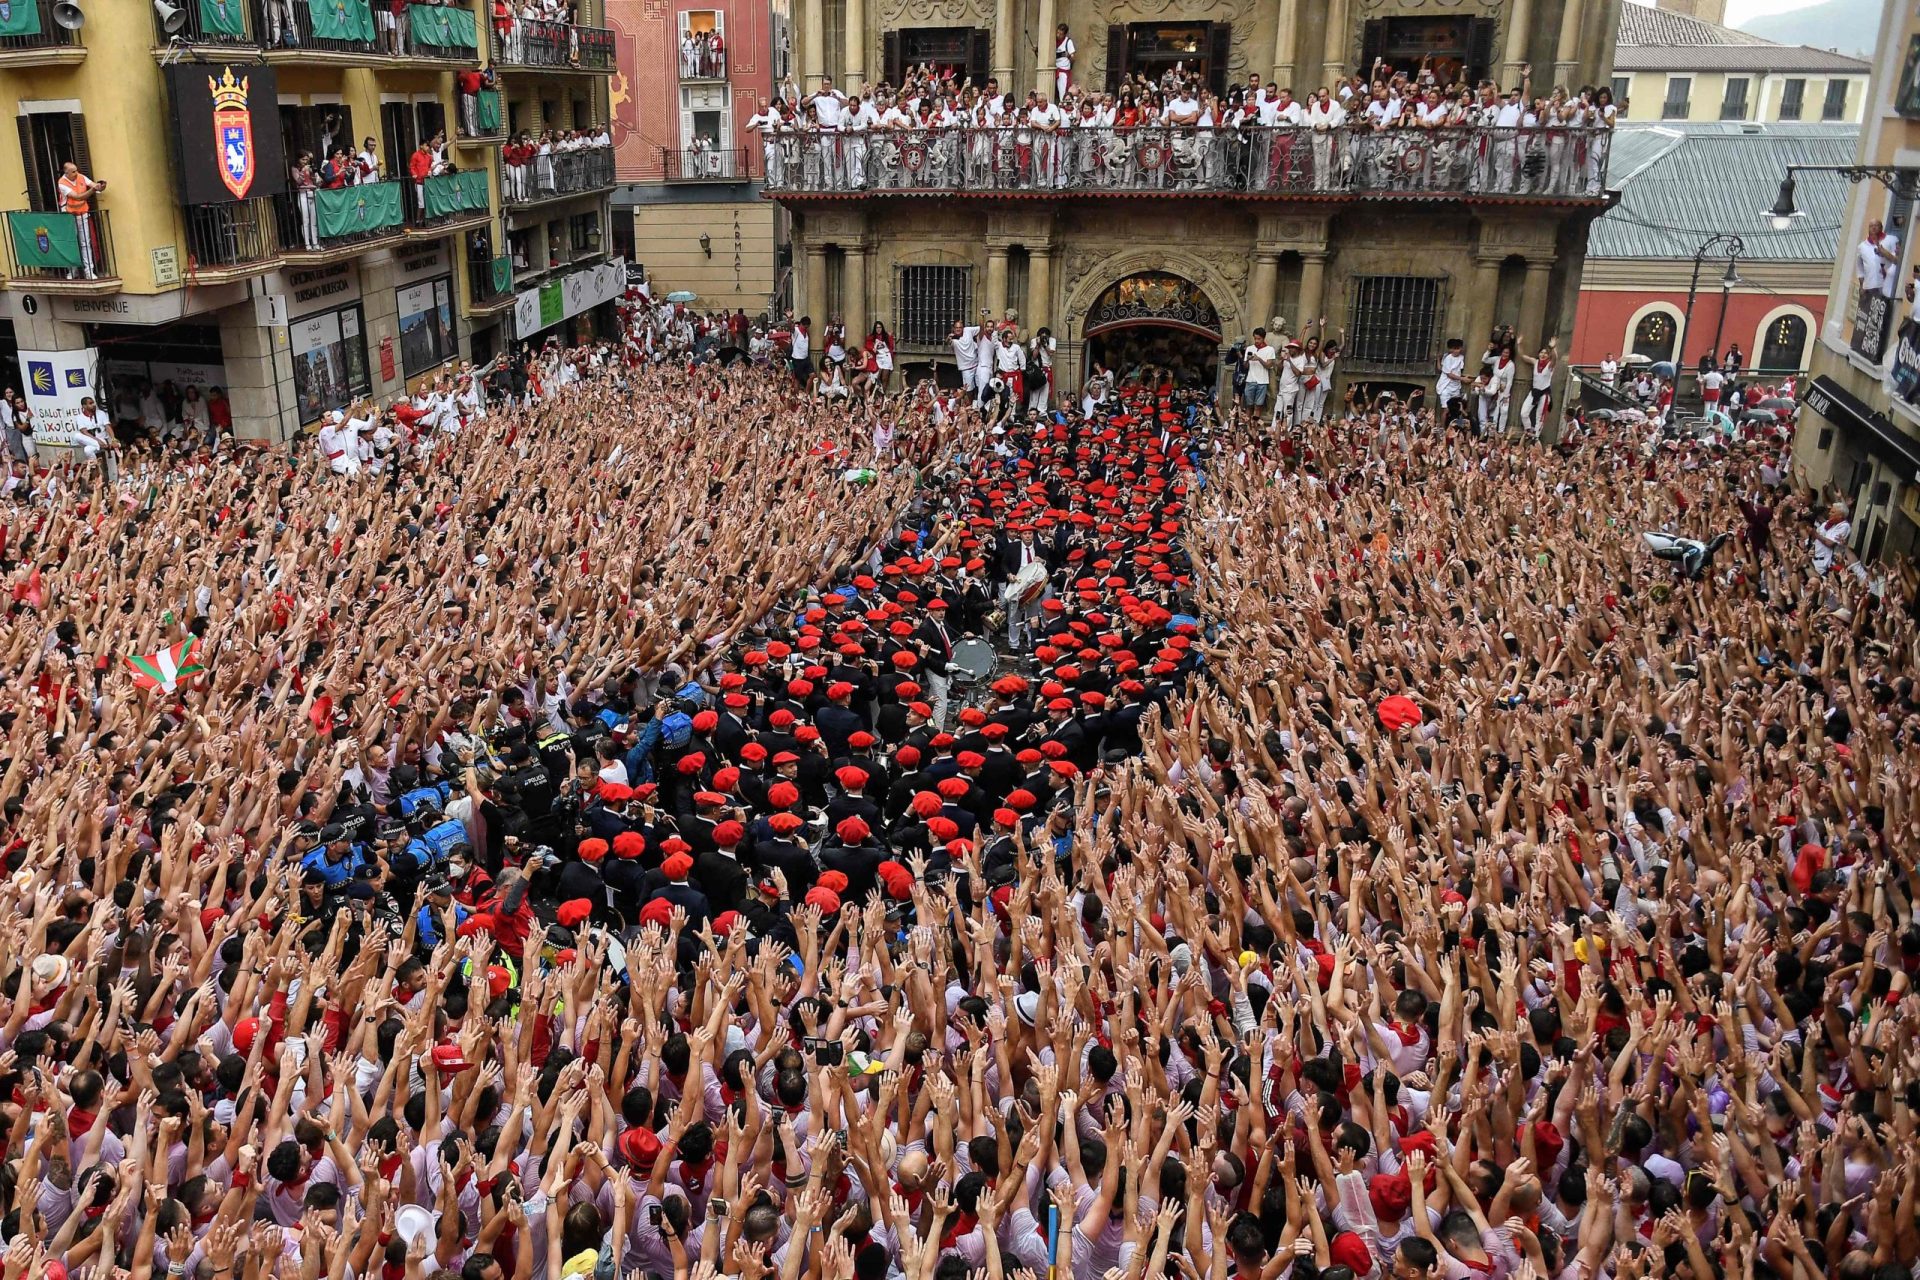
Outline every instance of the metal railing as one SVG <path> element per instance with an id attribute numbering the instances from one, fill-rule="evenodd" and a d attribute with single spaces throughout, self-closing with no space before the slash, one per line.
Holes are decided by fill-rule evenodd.
<path id="1" fill-rule="evenodd" d="M 1479 195 L 1599 198 L 1603 193 L 1612 132 L 1602 129 L 1402 128 L 1377 131 L 1286 126 L 1222 129 L 1176 126 L 1070 128 L 1050 134 L 1026 126 L 886 130 L 862 133 L 804 131 L 773 136 L 766 146 L 766 184 L 778 192 L 892 191 L 1229 192 L 1299 195 Z"/>
<path id="2" fill-rule="evenodd" d="M 515 18 L 501 21 L 494 27 L 494 63 L 512 66 L 599 71 L 611 71 L 616 63 L 613 32 L 609 29 L 535 19 Z"/>
<path id="3" fill-rule="evenodd" d="M 470 302 L 474 305 L 489 305 L 512 296 L 514 291 L 513 273 L 511 259 L 506 257 L 483 259 L 470 257 L 467 264 Z"/>
<path id="4" fill-rule="evenodd" d="M 697 80 L 724 80 L 727 76 L 727 52 L 725 48 L 716 49 L 697 44 L 692 49 L 682 42 L 679 48 L 679 78 L 684 81 Z"/>
<path id="5" fill-rule="evenodd" d="M 406 180 L 403 185 L 406 222 L 412 228 L 430 227 L 470 219 L 490 212 L 489 191 L 484 168 L 463 170 L 431 176 L 422 181 Z"/>
<path id="6" fill-rule="evenodd" d="M 84 47 L 80 32 L 60 26 L 54 19 L 55 0 L 13 0 L 10 27 L 17 33 L 0 35 L 0 53 L 30 50 L 47 50 Z M 21 30 L 32 25 L 34 30 Z"/>
<path id="7" fill-rule="evenodd" d="M 149 5 L 156 46 L 166 46 L 176 39 L 190 45 L 257 46 L 257 39 L 248 5 L 241 0 L 169 0 L 169 9 L 184 21 L 176 31 L 168 31 L 159 7 Z"/>
<path id="8" fill-rule="evenodd" d="M 662 148 L 662 167 L 666 181 L 741 181 L 750 179 L 750 151 L 746 148 L 688 148 L 684 149 Z"/>
<path id="9" fill-rule="evenodd" d="M 364 0 L 343 4 L 335 0 L 260 0 L 255 15 L 255 29 L 260 33 L 262 46 L 269 50 L 295 49 L 383 56 L 394 52 L 381 44 L 372 7 Z M 319 15 L 316 32 L 316 9 Z"/>
<path id="10" fill-rule="evenodd" d="M 506 135 L 506 115 L 502 93 L 496 89 L 482 89 L 477 94 L 458 93 L 459 110 L 456 125 L 456 136 L 464 140 L 503 140 Z"/>
<path id="11" fill-rule="evenodd" d="M 274 197 L 280 240 L 287 253 L 320 252 L 395 236 L 404 229 L 401 213 L 403 206 L 402 181 L 390 179 L 332 190 L 290 191 Z"/>
<path id="12" fill-rule="evenodd" d="M 27 210 L 9 212 L 5 216 L 9 279 L 39 282 L 78 281 L 117 278 L 108 211 L 98 210 L 83 214 Z"/>
<path id="13" fill-rule="evenodd" d="M 537 156 L 527 163 L 509 165 L 503 156 L 501 163 L 501 182 L 504 204 L 528 204 L 614 185 L 614 155 L 611 147 L 598 147 L 586 150 Z"/>
<path id="14" fill-rule="evenodd" d="M 280 246 L 272 200 L 264 196 L 238 202 L 184 207 L 183 212 L 190 263 L 198 270 L 228 269 L 269 262 L 280 255 Z"/>

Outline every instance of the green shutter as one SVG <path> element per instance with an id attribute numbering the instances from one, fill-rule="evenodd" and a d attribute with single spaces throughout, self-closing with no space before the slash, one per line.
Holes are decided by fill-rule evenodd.
<path id="1" fill-rule="evenodd" d="M 12 212 L 7 215 L 16 264 L 20 270 L 79 270 L 82 266 L 77 215 L 48 212 Z"/>
<path id="2" fill-rule="evenodd" d="M 240 0 L 199 0 L 199 11 L 202 33 L 239 39 L 246 35 L 244 11 Z"/>
<path id="3" fill-rule="evenodd" d="M 42 31 L 36 0 L 0 0 L 0 37 L 27 37 L 40 35 Z"/>
<path id="4" fill-rule="evenodd" d="M 479 130 L 484 133 L 498 132 L 501 122 L 501 100 L 499 90 L 482 90 L 478 96 L 477 113 L 477 122 Z"/>

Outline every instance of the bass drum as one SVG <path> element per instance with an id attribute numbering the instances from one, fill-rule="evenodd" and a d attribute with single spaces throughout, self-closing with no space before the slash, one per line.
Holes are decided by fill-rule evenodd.
<path id="1" fill-rule="evenodd" d="M 995 664 L 996 656 L 992 647 L 988 642 L 978 637 L 966 637 L 953 645 L 950 667 L 953 679 L 957 682 L 970 684 L 978 682 L 991 674 Z"/>

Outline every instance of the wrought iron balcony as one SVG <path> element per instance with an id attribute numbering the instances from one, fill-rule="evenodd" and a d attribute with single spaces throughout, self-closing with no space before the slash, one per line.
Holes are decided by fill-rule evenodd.
<path id="1" fill-rule="evenodd" d="M 184 207 L 187 245 L 192 269 L 205 273 L 247 272 L 266 269 L 278 260 L 281 250 L 273 201 L 265 197 L 254 197 L 243 201 Z"/>
<path id="2" fill-rule="evenodd" d="M 746 148 L 688 148 L 684 149 L 662 148 L 662 166 L 665 180 L 671 182 L 742 182 L 751 180 L 750 162 L 753 154 Z"/>
<path id="3" fill-rule="evenodd" d="M 615 67 L 615 45 L 611 29 L 516 17 L 496 21 L 493 39 L 493 61 L 498 66 L 611 73 Z"/>
<path id="4" fill-rule="evenodd" d="M 392 179 L 337 188 L 287 192 L 275 198 L 282 244 L 288 257 L 305 254 L 326 254 L 400 236 L 405 228 L 403 182 Z"/>
<path id="5" fill-rule="evenodd" d="M 32 210 L 7 212 L 8 278 L 49 292 L 93 292 L 98 285 L 110 290 L 118 288 L 109 213 L 104 209 L 82 214 Z"/>
<path id="6" fill-rule="evenodd" d="M 1602 199 L 1612 132 L 1602 129 L 1400 128 L 1377 131 L 1286 126 L 1225 129 L 1173 126 L 1071 128 L 1053 133 L 1011 126 L 832 132 L 805 130 L 775 136 L 766 150 L 766 186 L 777 195 L 950 194 L 1236 194 L 1306 198 L 1374 197 L 1429 198 L 1440 197 Z"/>
<path id="7" fill-rule="evenodd" d="M 55 0 L 14 0 L 5 17 L 0 20 L 0 66 L 75 62 L 85 59 L 86 51 L 80 30 L 62 25 L 57 19 Z"/>
<path id="8" fill-rule="evenodd" d="M 614 156 L 612 147 L 597 147 L 570 152 L 557 152 L 544 156 L 536 156 L 519 163 L 510 163 L 504 154 L 501 160 L 501 181 L 504 204 L 526 205 L 614 186 Z"/>

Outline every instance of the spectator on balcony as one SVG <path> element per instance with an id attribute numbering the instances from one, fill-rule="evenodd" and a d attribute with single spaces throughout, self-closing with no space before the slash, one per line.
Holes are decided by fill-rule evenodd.
<path id="1" fill-rule="evenodd" d="M 515 63 L 522 60 L 521 38 L 519 18 L 509 0 L 492 0 L 492 21 L 497 43 L 502 52 L 501 57 L 504 62 Z"/>
<path id="2" fill-rule="evenodd" d="M 104 193 L 108 183 L 104 180 L 96 181 L 82 173 L 75 161 L 69 160 L 62 165 L 62 174 L 57 183 L 61 210 L 75 218 L 76 235 L 81 257 L 81 266 L 74 278 L 91 280 L 97 277 L 97 261 L 93 223 L 93 208 L 96 195 Z"/>
<path id="3" fill-rule="evenodd" d="M 292 0 L 263 0 L 264 25 L 267 47 L 296 48 L 301 42 Z"/>
<path id="4" fill-rule="evenodd" d="M 526 134 L 522 133 L 502 148 L 502 160 L 506 191 L 506 199 L 513 202 L 524 202 L 530 198 L 532 164 L 535 151 Z"/>
<path id="5" fill-rule="evenodd" d="M 407 9 L 409 0 L 375 0 L 374 6 L 377 11 L 381 42 L 390 55 L 398 57 L 406 55 L 409 35 L 407 28 Z"/>
<path id="6" fill-rule="evenodd" d="M 872 372 L 874 384 L 882 391 L 890 390 L 891 377 L 894 367 L 894 343 L 883 321 L 875 320 L 863 346 Z M 744 326 L 744 314 L 738 318 Z"/>
<path id="7" fill-rule="evenodd" d="M 326 190 L 340 190 L 354 184 L 357 176 L 357 164 L 348 157 L 346 150 L 335 147 L 319 174 L 320 185 Z"/>
<path id="8" fill-rule="evenodd" d="M 464 136 L 474 137 L 479 135 L 478 116 L 479 95 L 486 86 L 488 73 L 480 70 L 468 69 L 456 73 L 456 82 L 460 99 L 461 129 Z"/>
<path id="9" fill-rule="evenodd" d="M 434 173 L 435 159 L 433 151 L 424 139 L 409 156 L 408 173 L 413 184 L 415 207 L 421 217 L 425 217 L 426 205 L 424 195 L 424 183 Z"/>
<path id="10" fill-rule="evenodd" d="M 314 158 L 311 152 L 301 152 L 297 158 L 290 174 L 290 185 L 294 188 L 297 216 L 302 247 L 310 251 L 320 248 L 317 218 L 317 191 L 319 184 L 319 177 L 314 168 Z"/>
<path id="11" fill-rule="evenodd" d="M 369 135 L 364 141 L 362 149 L 355 158 L 354 165 L 357 184 L 369 184 L 379 181 L 381 177 L 375 137 Z"/>
<path id="12" fill-rule="evenodd" d="M 556 181 L 554 155 L 554 138 L 551 130 L 543 130 L 534 151 L 534 176 L 537 192 L 541 197 L 553 195 L 556 190 Z"/>

